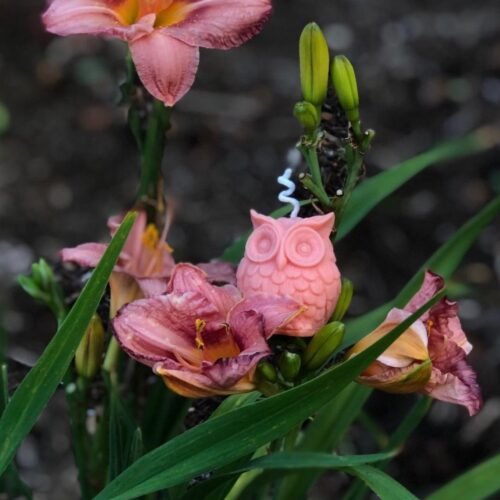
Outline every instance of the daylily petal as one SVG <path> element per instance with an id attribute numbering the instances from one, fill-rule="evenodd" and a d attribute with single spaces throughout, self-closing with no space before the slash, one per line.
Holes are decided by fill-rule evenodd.
<path id="1" fill-rule="evenodd" d="M 196 265 L 207 274 L 208 281 L 214 284 L 220 285 L 224 284 L 228 284 L 236 286 L 236 270 L 235 266 L 229 263 L 225 262 L 211 262 L 207 263 L 201 263 Z"/>
<path id="2" fill-rule="evenodd" d="M 164 28 L 165 32 L 189 45 L 207 48 L 226 49 L 239 46 L 261 31 L 262 27 L 269 17 L 272 9 L 270 0 L 247 0 L 243 2 L 239 0 L 190 0 L 181 9 L 186 19 L 175 25 Z M 162 24 L 167 25 L 172 23 L 168 22 Z"/>
<path id="3" fill-rule="evenodd" d="M 127 274 L 120 272 L 113 272 L 109 280 L 110 288 L 110 318 L 114 318 L 119 310 L 125 305 L 135 300 L 143 298 L 143 294 L 136 280 Z"/>
<path id="4" fill-rule="evenodd" d="M 270 354 L 270 349 L 265 339 L 264 321 L 261 313 L 251 310 L 240 309 L 232 312 L 229 318 L 229 324 L 232 334 L 242 353 L 251 354 L 260 352 Z"/>
<path id="5" fill-rule="evenodd" d="M 103 255 L 107 247 L 107 244 L 93 243 L 85 243 L 72 248 L 66 248 L 61 250 L 59 254 L 62 261 L 65 262 L 73 262 L 83 266 L 96 267 Z"/>
<path id="6" fill-rule="evenodd" d="M 253 373 L 255 367 L 260 360 L 269 354 L 268 349 L 264 352 L 258 352 L 250 354 L 242 354 L 236 357 L 219 359 L 214 363 L 210 363 L 204 362 L 202 366 L 203 373 L 219 388 L 226 389 L 233 387 L 244 377 Z M 249 390 L 254 387 L 252 384 Z"/>
<path id="7" fill-rule="evenodd" d="M 423 361 L 429 358 L 427 346 L 428 342 L 427 332 L 424 324 L 418 319 L 394 342 L 376 360 L 387 367 L 398 368 L 408 367 L 416 361 Z M 348 353 L 349 357 L 365 350 L 386 335 L 399 324 L 409 317 L 412 313 L 399 309 L 393 308 L 388 314 L 384 322 L 373 331 L 360 340 Z"/>
<path id="8" fill-rule="evenodd" d="M 47 30 L 52 33 L 64 36 L 68 35 L 81 34 L 101 35 L 118 37 L 124 40 L 132 40 L 153 30 L 155 16 L 149 16 L 148 20 L 144 18 L 141 22 L 129 25 L 130 21 L 122 10 L 114 6 L 119 2 L 108 0 L 53 0 L 42 18 Z"/>
<path id="9" fill-rule="evenodd" d="M 380 362 L 376 361 L 356 380 L 361 383 L 390 393 L 407 394 L 422 391 L 431 376 L 432 365 L 429 359 L 422 363 L 414 363 L 402 368 L 395 368 L 386 366 Z"/>
<path id="10" fill-rule="evenodd" d="M 133 357 L 138 360 L 150 365 L 155 362 L 162 361 L 177 354 L 189 362 L 196 362 L 201 363 L 203 353 L 195 347 L 195 327 L 196 319 L 201 317 L 208 321 L 222 320 L 217 309 L 203 296 L 197 292 L 187 292 L 182 294 L 171 294 L 135 301 L 122 308 L 113 321 L 113 328 L 118 339 L 123 348 Z"/>
<path id="11" fill-rule="evenodd" d="M 225 316 L 230 310 L 241 298 L 241 294 L 236 287 L 229 285 L 218 287 L 209 283 L 207 274 L 198 267 L 187 263 L 183 263 L 175 266 L 167 289 L 167 294 L 172 292 L 181 293 L 196 290 L 205 297 L 218 308 L 220 314 Z"/>
<path id="12" fill-rule="evenodd" d="M 163 377 L 166 384 L 171 390 L 185 397 L 196 398 L 218 395 L 227 395 L 250 391 L 254 389 L 251 377 L 256 364 L 263 357 L 256 354 L 252 356 L 242 356 L 235 358 L 219 360 L 215 363 L 204 362 L 201 371 L 188 370 L 175 361 L 169 359 L 155 364 L 153 368 L 155 373 Z"/>
<path id="13" fill-rule="evenodd" d="M 142 239 L 147 223 L 147 214 L 142 210 L 137 213 L 136 219 L 128 236 L 124 246 L 122 252 L 131 258 L 140 254 L 142 245 Z M 108 217 L 107 225 L 113 237 L 123 220 L 124 216 L 123 214 L 119 215 Z"/>
<path id="14" fill-rule="evenodd" d="M 258 294 L 243 300 L 237 304 L 229 313 L 229 323 L 231 327 L 235 332 L 244 331 L 240 323 L 244 317 L 241 313 L 247 311 L 254 311 L 260 314 L 262 317 L 264 336 L 268 338 L 282 328 L 283 328 L 304 310 L 302 306 L 294 300 L 284 296 L 265 294 Z"/>
<path id="15" fill-rule="evenodd" d="M 458 306 L 456 302 L 451 302 L 445 298 L 433 307 L 430 312 L 430 322 L 431 333 L 436 330 L 440 332 L 450 341 L 458 345 L 467 355 L 471 352 L 473 347 L 471 343 L 469 343 L 464 331 L 463 330 L 458 315 Z"/>
<path id="16" fill-rule="evenodd" d="M 165 294 L 167 289 L 168 283 L 167 279 L 155 278 L 138 278 L 137 282 L 144 296 L 144 297 L 148 298 L 156 296 Z"/>
<path id="17" fill-rule="evenodd" d="M 412 313 L 416 311 L 434 296 L 438 291 L 442 289 L 444 285 L 444 281 L 442 277 L 430 271 L 426 271 L 425 273 L 423 282 L 419 290 L 407 304 L 403 309 Z M 420 318 L 423 322 L 429 317 L 429 310 Z"/>
<path id="18" fill-rule="evenodd" d="M 446 332 L 432 328 L 429 340 L 429 350 L 433 365 L 432 376 L 424 391 L 436 399 L 463 405 L 468 409 L 470 415 L 476 414 L 482 406 L 482 400 L 476 374 L 466 361 L 466 352 L 448 336 Z"/>
<path id="19" fill-rule="evenodd" d="M 173 106 L 178 100 L 182 98 L 191 87 L 194 81 L 199 61 L 199 50 L 178 40 L 159 30 L 155 30 L 150 35 L 144 36 L 130 43 L 131 54 L 139 76 L 146 89 L 155 97 L 169 106 Z"/>

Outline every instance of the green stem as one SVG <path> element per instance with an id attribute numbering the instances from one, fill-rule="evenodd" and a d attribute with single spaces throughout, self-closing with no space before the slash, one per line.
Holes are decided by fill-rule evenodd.
<path id="1" fill-rule="evenodd" d="M 92 499 L 93 493 L 90 482 L 88 467 L 88 451 L 87 447 L 88 437 L 86 430 L 86 415 L 88 382 L 81 378 L 76 381 L 69 383 L 66 387 L 66 394 L 72 439 L 73 452 L 76 466 L 77 466 L 82 500 Z"/>
<path id="2" fill-rule="evenodd" d="M 141 174 L 137 196 L 137 199 L 147 198 L 156 199 L 157 196 L 158 186 L 161 176 L 161 164 L 166 143 L 166 132 L 170 126 L 170 121 L 171 108 L 167 108 L 160 101 L 154 100 L 153 109 L 148 122 L 142 154 L 142 163 Z"/>
<path id="3" fill-rule="evenodd" d="M 361 168 L 362 168 L 364 160 L 364 154 L 358 149 L 348 145 L 346 148 L 345 158 L 347 163 L 347 170 L 348 172 L 341 204 L 336 214 L 336 226 L 339 227 L 345 209 L 350 200 L 353 191 L 356 186 Z"/>
<path id="4" fill-rule="evenodd" d="M 310 175 L 304 175 L 300 180 L 300 181 L 304 187 L 318 198 L 318 199 L 322 204 L 327 206 L 331 204 L 330 200 L 324 191 L 317 187 Z"/>
<path id="5" fill-rule="evenodd" d="M 320 201 L 323 205 L 330 206 L 330 200 L 328 195 L 325 190 L 322 179 L 316 147 L 312 145 L 301 145 L 299 149 L 303 155 L 310 170 L 312 183 L 309 183 L 309 186 L 306 186 Z"/>

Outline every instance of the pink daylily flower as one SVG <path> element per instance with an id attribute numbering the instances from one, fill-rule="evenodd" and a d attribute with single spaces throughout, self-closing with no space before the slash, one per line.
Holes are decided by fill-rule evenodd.
<path id="1" fill-rule="evenodd" d="M 253 377 L 256 364 L 271 352 L 266 339 L 301 312 L 301 305 L 290 299 L 278 296 L 264 295 L 243 299 L 238 289 L 232 285 L 215 286 L 210 283 L 207 274 L 199 268 L 190 264 L 177 264 L 174 269 L 165 294 L 136 301 L 125 306 L 119 311 L 112 324 L 116 336 L 123 349 L 136 360 L 152 367 L 154 372 L 162 377 L 169 388 L 182 396 L 194 398 L 245 392 L 254 389 Z"/>
<path id="2" fill-rule="evenodd" d="M 397 339 L 359 378 L 359 382 L 388 392 L 401 393 L 421 392 L 435 399 L 465 406 L 471 416 L 476 414 L 482 406 L 482 399 L 476 375 L 466 359 L 472 348 L 466 337 L 459 320 L 457 304 L 444 298 L 438 302 Z M 381 338 L 424 304 L 443 287 L 443 278 L 431 272 L 426 272 L 423 284 L 419 291 L 403 309 L 392 309 L 383 323 L 354 346 L 348 353 L 350 357 L 364 350 Z"/>
<path id="3" fill-rule="evenodd" d="M 116 37 L 128 42 L 131 54 L 141 81 L 149 92 L 168 106 L 174 105 L 192 86 L 197 71 L 199 59 L 199 47 L 221 49 L 227 49 L 239 46 L 259 32 L 270 14 L 271 0 L 52 0 L 42 19 L 48 31 L 60 35 L 86 34 Z"/>
<path id="4" fill-rule="evenodd" d="M 155 225 L 147 223 L 147 217 L 145 211 L 140 211 L 121 253 L 110 279 L 111 299 L 110 316 L 114 317 L 119 308 L 125 304 L 142 297 L 164 292 L 164 285 L 170 276 L 175 263 L 171 254 L 172 250 L 164 240 L 169 225 L 166 221 L 162 236 Z M 74 262 L 83 266 L 96 267 L 108 245 L 97 243 L 85 243 L 73 248 L 66 248 L 60 251 L 60 258 L 65 262 Z M 118 215 L 108 218 L 108 226 L 112 235 L 115 233 L 123 217 Z"/>

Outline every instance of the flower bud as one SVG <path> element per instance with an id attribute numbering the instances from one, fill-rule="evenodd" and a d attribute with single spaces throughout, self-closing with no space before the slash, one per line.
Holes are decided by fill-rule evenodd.
<path id="1" fill-rule="evenodd" d="M 257 371 L 258 377 L 269 382 L 275 383 L 277 379 L 277 375 L 275 367 L 271 363 L 267 361 L 261 361 L 257 367 Z"/>
<path id="2" fill-rule="evenodd" d="M 326 362 L 340 345 L 344 337 L 345 327 L 343 323 L 336 321 L 329 323 L 319 330 L 312 338 L 305 351 L 303 360 L 305 369 L 311 371 L 318 369 Z"/>
<path id="3" fill-rule="evenodd" d="M 280 357 L 278 363 L 279 368 L 282 375 L 285 380 L 289 381 L 293 381 L 298 375 L 300 371 L 301 365 L 301 358 L 299 354 L 290 352 L 283 352 Z"/>
<path id="4" fill-rule="evenodd" d="M 317 106 L 321 106 L 326 98 L 328 86 L 329 60 L 329 49 L 325 38 L 319 26 L 315 23 L 310 23 L 303 28 L 299 43 L 300 74 L 302 93 L 305 100 Z"/>
<path id="5" fill-rule="evenodd" d="M 293 111 L 295 117 L 304 128 L 307 133 L 310 134 L 319 126 L 320 122 L 320 114 L 317 109 L 314 105 L 306 101 L 302 101 L 295 104 Z"/>
<path id="6" fill-rule="evenodd" d="M 345 278 L 341 278 L 341 292 L 334 311 L 331 318 L 332 321 L 341 321 L 344 317 L 350 306 L 353 295 L 353 285 L 351 281 Z"/>
<path id="7" fill-rule="evenodd" d="M 356 78 L 353 66 L 347 58 L 343 55 L 339 55 L 334 58 L 331 70 L 333 85 L 341 106 L 345 112 L 348 119 L 351 123 L 355 123 L 359 122 L 359 99 Z"/>
<path id="8" fill-rule="evenodd" d="M 92 379 L 97 373 L 102 363 L 102 357 L 104 349 L 104 342 L 105 332 L 99 316 L 96 313 L 92 318 L 87 330 L 76 351 L 75 356 L 75 366 L 77 374 L 87 379 Z"/>

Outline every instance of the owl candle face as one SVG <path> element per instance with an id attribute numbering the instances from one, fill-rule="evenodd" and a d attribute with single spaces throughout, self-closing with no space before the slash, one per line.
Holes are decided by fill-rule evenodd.
<path id="1" fill-rule="evenodd" d="M 340 274 L 337 267 L 333 247 L 329 238 L 334 222 L 334 214 L 305 218 L 283 218 L 275 219 L 259 214 L 252 210 L 251 217 L 254 229 L 247 242 L 245 254 L 237 270 L 237 286 L 246 297 L 264 293 L 287 296 L 304 305 L 307 309 L 286 326 L 281 333 L 296 336 L 311 336 L 328 321 L 336 305 L 340 292 Z"/>

